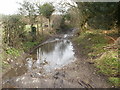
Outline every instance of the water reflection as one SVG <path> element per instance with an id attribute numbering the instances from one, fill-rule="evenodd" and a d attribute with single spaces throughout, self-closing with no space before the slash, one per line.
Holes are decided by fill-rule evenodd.
<path id="1" fill-rule="evenodd" d="M 74 55 L 72 43 L 68 40 L 62 40 L 64 41 L 50 43 L 43 46 L 37 49 L 37 61 L 33 64 L 36 66 L 40 67 L 41 63 L 47 63 L 47 64 L 43 66 L 46 71 L 51 71 L 55 69 L 60 68 L 65 65 L 72 61 L 73 59 L 74 61 Z"/>
<path id="2" fill-rule="evenodd" d="M 24 65 L 20 66 L 17 65 L 16 67 L 12 69 L 4 76 L 3 77 L 3 87 L 11 87 L 18 86 L 14 84 L 26 85 L 24 84 L 20 84 L 23 82 L 28 83 L 30 79 L 31 80 L 30 83 L 32 84 L 31 82 L 33 78 L 38 78 L 46 74 L 46 73 L 54 71 L 56 69 L 58 69 L 68 64 L 74 60 L 75 59 L 73 49 L 72 43 L 68 40 L 61 40 L 63 41 L 58 41 L 46 44 L 45 45 L 40 47 L 32 54 L 25 60 Z"/>

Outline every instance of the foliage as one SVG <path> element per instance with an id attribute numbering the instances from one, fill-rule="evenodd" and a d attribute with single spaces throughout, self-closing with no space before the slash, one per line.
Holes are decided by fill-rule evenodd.
<path id="1" fill-rule="evenodd" d="M 23 3 L 19 3 L 21 6 L 21 8 L 19 8 L 19 11 L 21 15 L 25 15 L 23 16 L 29 17 L 29 22 L 31 25 L 31 32 L 32 30 L 33 25 L 36 23 L 37 14 L 36 5 L 33 3 L 29 1 L 23 1 Z"/>
<path id="2" fill-rule="evenodd" d="M 36 12 L 37 13 L 35 8 L 35 4 L 28 1 L 23 1 L 23 3 L 18 3 L 21 5 L 21 9 L 20 7 L 19 10 L 20 14 L 29 16 L 32 22 L 32 18 L 33 20 L 36 16 Z"/>
<path id="3" fill-rule="evenodd" d="M 66 20 L 70 20 L 71 18 L 70 14 L 68 13 L 67 13 L 63 16 L 65 19 Z"/>
<path id="4" fill-rule="evenodd" d="M 3 19 L 3 23 L 4 35 L 4 42 L 10 46 L 15 47 L 20 45 L 22 45 L 18 42 L 22 40 L 21 39 L 20 37 L 22 37 L 24 32 L 25 23 L 23 22 L 22 21 L 22 16 L 20 15 L 10 15 L 12 16 L 8 16 Z"/>
<path id="5" fill-rule="evenodd" d="M 43 4 L 40 8 L 41 14 L 47 18 L 49 19 L 52 14 L 54 11 L 55 10 L 53 5 L 49 3 L 47 3 Z"/>
<path id="6" fill-rule="evenodd" d="M 49 27 L 50 25 L 50 18 L 52 14 L 55 10 L 53 5 L 50 3 L 46 3 L 39 7 L 40 9 L 40 11 L 41 15 L 42 15 L 47 18 L 49 19 Z"/>
<path id="7" fill-rule="evenodd" d="M 115 27 L 117 19 L 116 13 L 118 9 L 118 3 L 114 2 L 100 2 L 102 3 L 98 2 L 76 2 L 77 6 L 78 7 L 71 7 L 69 10 L 70 13 L 72 18 L 71 21 L 71 22 L 76 20 L 79 28 L 81 29 L 81 32 L 85 31 L 85 28 L 89 28 L 98 29 L 110 30 L 111 28 Z M 77 17 L 72 16 L 74 15 Z M 73 23 L 74 25 L 74 22 Z"/>

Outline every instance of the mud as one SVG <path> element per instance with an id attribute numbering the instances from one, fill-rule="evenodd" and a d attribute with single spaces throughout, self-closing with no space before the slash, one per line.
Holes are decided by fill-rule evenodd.
<path id="1" fill-rule="evenodd" d="M 80 52 L 76 44 L 73 44 L 68 37 L 71 37 L 72 35 L 70 36 L 66 34 L 60 38 L 56 37 L 48 41 L 52 42 L 50 43 L 46 43 L 47 45 L 44 44 L 44 45 L 33 50 L 31 54 L 24 60 L 24 64 L 23 65 L 19 65 L 12 69 L 3 76 L 3 88 L 108 88 L 112 87 L 106 81 L 105 77 L 96 73 L 96 69 L 90 64 L 86 58 L 82 58 L 78 57 L 80 55 L 79 51 Z M 53 43 L 52 40 L 55 40 Z"/>

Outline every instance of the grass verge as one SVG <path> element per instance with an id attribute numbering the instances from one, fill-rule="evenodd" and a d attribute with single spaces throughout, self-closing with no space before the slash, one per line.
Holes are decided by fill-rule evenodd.
<path id="1" fill-rule="evenodd" d="M 74 41 L 77 42 L 82 57 L 84 56 L 89 58 L 93 62 L 95 67 L 98 68 L 98 73 L 101 73 L 107 76 L 108 76 L 108 81 L 115 86 L 118 87 L 120 86 L 120 79 L 118 77 L 120 76 L 119 74 L 120 68 L 119 70 L 120 63 L 118 59 L 118 50 L 116 49 L 106 49 L 104 48 L 112 45 L 114 44 L 109 44 L 108 41 L 109 43 L 109 38 L 106 38 L 106 35 L 98 31 L 86 31 L 86 32 L 77 37 L 74 38 Z"/>

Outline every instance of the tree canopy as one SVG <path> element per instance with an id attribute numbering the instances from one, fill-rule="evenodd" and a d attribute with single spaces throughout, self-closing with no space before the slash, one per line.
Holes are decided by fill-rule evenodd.
<path id="1" fill-rule="evenodd" d="M 40 8 L 41 12 L 42 15 L 49 19 L 50 19 L 50 17 L 55 10 L 53 5 L 49 3 L 47 3 L 43 4 Z"/>
<path id="2" fill-rule="evenodd" d="M 82 27 L 83 25 L 84 27 L 85 23 L 87 23 L 92 27 L 96 29 L 109 29 L 114 26 L 116 21 L 117 21 L 116 14 L 118 6 L 118 3 L 114 2 L 99 2 L 101 3 L 97 2 L 76 2 L 77 6 L 79 10 L 79 16 L 81 20 L 80 22 Z"/>

